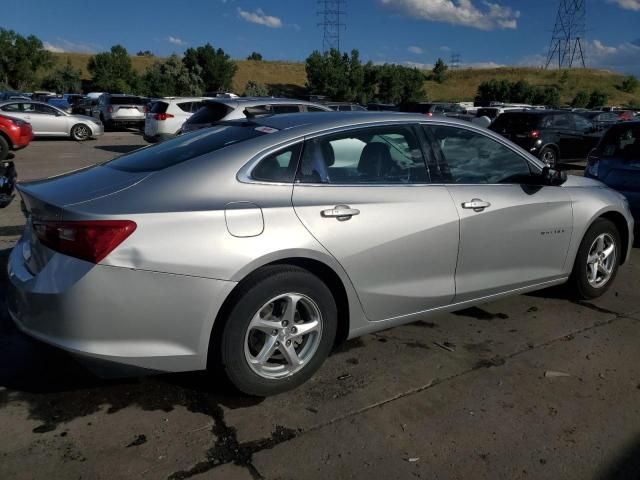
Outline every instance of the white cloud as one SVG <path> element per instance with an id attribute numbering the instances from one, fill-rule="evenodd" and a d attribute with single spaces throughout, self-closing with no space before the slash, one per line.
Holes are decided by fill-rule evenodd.
<path id="1" fill-rule="evenodd" d="M 608 0 L 610 4 L 611 3 L 616 3 L 619 7 L 624 9 L 636 11 L 640 11 L 640 0 Z"/>
<path id="2" fill-rule="evenodd" d="M 92 43 L 78 42 L 74 42 L 58 37 L 53 42 L 43 41 L 44 49 L 53 52 L 59 53 L 66 52 L 89 53 L 94 53 L 100 49 L 100 46 Z"/>
<path id="3" fill-rule="evenodd" d="M 414 18 L 438 22 L 442 22 L 485 30 L 504 29 L 517 29 L 517 20 L 520 16 L 520 12 L 510 7 L 483 1 L 484 8 L 480 9 L 474 5 L 473 0 L 379 0 L 381 4 Z"/>
<path id="4" fill-rule="evenodd" d="M 177 37 L 173 36 L 169 36 L 167 39 L 168 42 L 174 44 L 174 45 L 183 46 L 187 45 L 187 42 Z"/>
<path id="5" fill-rule="evenodd" d="M 283 24 L 280 18 L 274 16 L 270 16 L 266 14 L 263 10 L 259 8 L 253 12 L 245 11 L 238 7 L 238 13 L 241 18 L 248 22 L 262 25 L 266 26 L 270 28 L 281 28 Z"/>
<path id="6" fill-rule="evenodd" d="M 409 52 L 414 54 L 419 55 L 424 53 L 424 50 L 421 48 L 417 46 L 409 46 L 407 49 Z"/>

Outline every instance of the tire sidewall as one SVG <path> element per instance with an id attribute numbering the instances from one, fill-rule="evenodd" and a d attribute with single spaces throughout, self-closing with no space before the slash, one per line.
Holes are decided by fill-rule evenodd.
<path id="1" fill-rule="evenodd" d="M 551 168 L 556 168 L 558 163 L 558 153 L 552 148 L 548 147 L 544 147 L 540 153 L 540 161 L 541 159 L 544 163 L 544 154 L 547 152 L 551 152 L 553 155 L 553 162 L 547 165 Z"/>
<path id="2" fill-rule="evenodd" d="M 591 299 L 599 297 L 607 291 L 613 283 L 617 274 L 621 256 L 625 253 L 621 251 L 621 242 L 620 235 L 615 225 L 611 221 L 601 218 L 595 221 L 586 232 L 580 245 L 576 258 L 572 274 L 575 291 L 576 296 L 580 299 Z M 591 286 L 587 279 L 586 264 L 589 251 L 595 239 L 602 233 L 608 233 L 613 237 L 616 248 L 616 259 L 610 279 L 602 286 L 598 288 Z"/>
<path id="3" fill-rule="evenodd" d="M 292 389 L 308 380 L 320 367 L 332 349 L 337 329 L 337 310 L 334 298 L 326 285 L 314 275 L 302 269 L 294 269 L 277 272 L 255 283 L 237 298 L 234 306 L 231 310 L 224 328 L 220 345 L 220 362 L 231 382 L 241 391 L 251 395 L 266 396 Z M 252 318 L 258 310 L 271 299 L 281 294 L 293 292 L 306 295 L 315 302 L 322 316 L 322 335 L 317 349 L 311 360 L 302 369 L 291 376 L 280 379 L 269 379 L 261 377 L 251 369 L 246 360 L 244 350 L 246 331 Z"/>
<path id="4" fill-rule="evenodd" d="M 88 140 L 90 138 L 91 134 L 90 134 L 85 138 L 78 138 L 76 134 L 76 130 L 80 127 L 84 127 L 88 129 L 90 133 L 92 131 L 91 130 L 87 125 L 83 124 L 80 123 L 73 126 L 71 130 L 71 135 L 73 139 L 74 140 L 80 142 Z"/>
<path id="5" fill-rule="evenodd" d="M 4 137 L 0 136 L 0 160 L 3 160 L 7 158 L 10 149 L 8 143 Z"/>

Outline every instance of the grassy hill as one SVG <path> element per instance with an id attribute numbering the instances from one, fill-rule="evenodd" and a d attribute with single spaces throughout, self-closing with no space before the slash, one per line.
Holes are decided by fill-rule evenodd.
<path id="1" fill-rule="evenodd" d="M 425 89 L 430 100 L 470 101 L 474 98 L 478 85 L 484 81 L 491 79 L 504 79 L 512 81 L 525 80 L 534 86 L 557 86 L 560 90 L 563 102 L 570 102 L 578 90 L 591 90 L 599 88 L 608 94 L 610 105 L 623 105 L 633 100 L 640 101 L 640 91 L 633 95 L 621 91 L 620 86 L 625 76 L 609 71 L 590 69 L 576 69 L 568 71 L 568 77 L 563 84 L 561 72 L 536 68 L 511 67 L 492 69 L 463 69 L 449 72 L 445 82 L 441 84 L 431 81 L 425 81 Z M 306 79 L 304 63 L 237 60 L 238 69 L 233 82 L 233 90 L 238 93 L 242 92 L 248 80 L 254 80 L 267 85 L 282 95 L 295 95 L 303 92 Z M 80 53 L 54 53 L 57 64 L 65 64 L 69 59 L 74 67 L 81 69 L 83 78 L 90 78 L 86 66 L 91 55 Z M 134 70 L 142 72 L 150 65 L 162 58 L 131 56 Z"/>

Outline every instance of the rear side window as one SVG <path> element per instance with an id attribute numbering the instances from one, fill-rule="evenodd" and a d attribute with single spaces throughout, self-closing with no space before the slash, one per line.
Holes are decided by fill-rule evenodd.
<path id="1" fill-rule="evenodd" d="M 552 126 L 556 128 L 569 129 L 574 128 L 572 123 L 571 118 L 568 114 L 557 114 L 552 117 Z"/>
<path id="2" fill-rule="evenodd" d="M 187 120 L 188 123 L 197 124 L 210 124 L 222 120 L 232 109 L 228 106 L 224 104 L 216 102 L 205 102 L 203 106 Z"/>
<path id="3" fill-rule="evenodd" d="M 130 172 L 149 172 L 161 170 L 194 158 L 223 148 L 237 143 L 264 135 L 265 133 L 257 130 L 251 126 L 239 126 L 221 125 L 214 128 L 210 128 L 179 136 L 173 139 L 126 154 L 104 164 L 105 166 L 119 170 Z"/>
<path id="4" fill-rule="evenodd" d="M 140 97 L 131 96 L 127 97 L 109 97 L 109 103 L 113 105 L 144 105 L 146 102 L 146 100 Z"/>
<path id="5" fill-rule="evenodd" d="M 160 101 L 158 101 L 153 103 L 150 109 L 150 113 L 157 114 L 167 113 L 166 112 L 167 110 L 169 105 L 168 103 Z"/>
<path id="6" fill-rule="evenodd" d="M 539 116 L 525 113 L 504 113 L 495 120 L 489 128 L 495 132 L 520 133 L 529 132 L 538 128 L 540 118 Z"/>
<path id="7" fill-rule="evenodd" d="M 12 112 L 20 112 L 21 110 L 20 105 L 22 104 L 16 103 L 11 103 L 13 104 L 8 104 L 1 107 L 3 111 Z"/>
<path id="8" fill-rule="evenodd" d="M 295 113 L 300 112 L 300 107 L 297 105 L 271 105 L 271 110 L 272 110 L 274 114 L 278 114 Z"/>
<path id="9" fill-rule="evenodd" d="M 617 157 L 621 156 L 627 158 L 640 159 L 640 125 L 626 126 L 619 125 L 611 128 L 606 132 L 602 140 L 600 148 L 604 157 Z"/>
<path id="10" fill-rule="evenodd" d="M 265 157 L 254 169 L 251 175 L 253 179 L 261 181 L 273 182 L 292 183 L 295 176 L 301 148 L 301 144 L 297 144 L 282 150 Z"/>

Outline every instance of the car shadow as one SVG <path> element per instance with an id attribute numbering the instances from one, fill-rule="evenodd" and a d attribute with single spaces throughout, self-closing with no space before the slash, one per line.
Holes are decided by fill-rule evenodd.
<path id="1" fill-rule="evenodd" d="M 94 148 L 110 152 L 117 153 L 128 153 L 141 148 L 145 147 L 145 145 L 96 145 Z"/>
<path id="2" fill-rule="evenodd" d="M 198 372 L 113 379 L 100 378 L 92 373 L 72 355 L 31 338 L 20 331 L 9 317 L 5 295 L 7 283 L 6 266 L 10 249 L 0 251 L 0 409 L 17 402 L 27 405 L 30 418 L 40 422 L 33 433 L 43 433 L 57 429 L 61 425 L 74 419 L 97 413 L 106 406 L 108 415 L 131 406 L 147 411 L 158 410 L 168 412 L 179 406 L 214 417 L 214 421 L 220 422 L 222 414 L 221 405 L 231 409 L 248 407 L 261 403 L 263 399 L 241 395 L 224 379 L 206 372 Z"/>
<path id="3" fill-rule="evenodd" d="M 602 468 L 599 474 L 594 477 L 597 480 L 636 480 L 640 478 L 640 436 L 632 441 L 622 450 L 618 454 L 614 460 Z"/>

